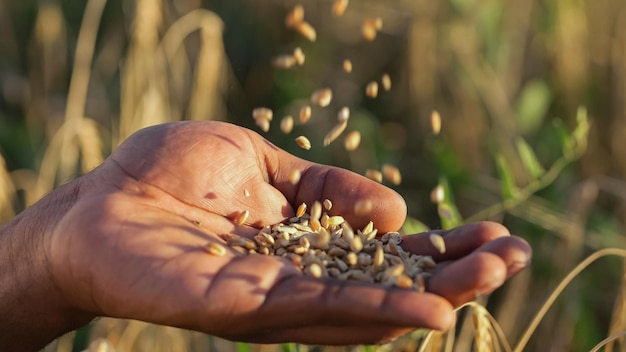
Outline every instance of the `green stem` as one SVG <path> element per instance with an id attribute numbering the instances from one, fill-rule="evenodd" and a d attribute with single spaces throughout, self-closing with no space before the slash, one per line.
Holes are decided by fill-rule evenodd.
<path id="1" fill-rule="evenodd" d="M 532 182 L 519 192 L 515 197 L 504 200 L 478 212 L 464 220 L 464 223 L 468 223 L 488 219 L 498 214 L 500 214 L 516 207 L 527 200 L 538 191 L 546 187 L 556 180 L 559 175 L 568 164 L 577 159 L 583 154 L 586 149 L 586 143 L 579 143 L 572 152 L 567 153 L 555 162 L 545 174 L 541 177 Z"/>

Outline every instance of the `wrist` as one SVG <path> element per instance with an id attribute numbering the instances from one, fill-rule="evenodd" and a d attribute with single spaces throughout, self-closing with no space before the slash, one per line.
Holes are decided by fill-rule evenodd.
<path id="1" fill-rule="evenodd" d="M 58 336 L 86 324 L 91 317 L 72 308 L 56 286 L 50 270 L 48 258 L 48 244 L 50 235 L 57 224 L 76 201 L 80 192 L 80 181 L 77 179 L 59 188 L 17 216 L 8 223 L 0 228 L 0 317 L 0 350 L 38 350 Z"/>

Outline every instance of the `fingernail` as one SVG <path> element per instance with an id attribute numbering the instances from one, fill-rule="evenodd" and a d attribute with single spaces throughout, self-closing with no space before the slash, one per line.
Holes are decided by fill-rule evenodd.
<path id="1" fill-rule="evenodd" d="M 509 278 L 514 275 L 516 274 L 525 268 L 529 266 L 530 262 L 530 260 L 525 260 L 527 261 L 513 261 L 507 264 L 507 278 Z"/>
<path id="2" fill-rule="evenodd" d="M 494 281 L 487 283 L 480 288 L 475 291 L 476 297 L 478 297 L 492 292 L 499 287 L 505 282 L 501 280 L 494 280 Z"/>

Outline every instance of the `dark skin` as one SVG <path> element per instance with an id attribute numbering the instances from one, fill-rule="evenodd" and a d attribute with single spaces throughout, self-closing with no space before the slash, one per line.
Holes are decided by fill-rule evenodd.
<path id="1" fill-rule="evenodd" d="M 442 234 L 448 251 L 440 255 L 424 233 L 405 237 L 401 245 L 410 252 L 431 255 L 439 263 L 426 283 L 426 293 L 377 285 L 306 277 L 284 258 L 258 255 L 243 256 L 229 249 L 225 256 L 211 256 L 202 248 L 209 242 L 223 243 L 220 234 L 234 233 L 251 237 L 264 225 L 273 224 L 293 215 L 298 204 L 332 199 L 331 215 L 340 214 L 355 228 L 361 228 L 371 219 L 380 233 L 398 230 L 407 215 L 404 200 L 393 190 L 347 170 L 311 163 L 280 150 L 252 131 L 226 123 L 212 122 L 187 122 L 156 126 L 141 131 L 124 142 L 100 167 L 58 189 L 0 229 L 0 263 L 14 263 L 0 269 L 0 305 L 0 315 L 7 318 L 0 323 L 0 349 L 38 349 L 64 332 L 80 327 L 98 315 L 127 318 L 197 330 L 234 340 L 264 343 L 291 342 L 314 344 L 367 344 L 388 342 L 416 328 L 446 330 L 454 324 L 454 308 L 493 290 L 528 264 L 532 253 L 526 241 L 510 235 L 503 226 L 489 222 L 465 225 Z M 374 207 L 370 215 L 357 215 L 352 212 L 354 201 L 365 198 L 374 200 Z M 232 219 L 245 208 L 251 213 L 244 225 L 235 227 Z M 291 169 L 302 170 L 302 179 L 295 186 L 288 181 Z"/>

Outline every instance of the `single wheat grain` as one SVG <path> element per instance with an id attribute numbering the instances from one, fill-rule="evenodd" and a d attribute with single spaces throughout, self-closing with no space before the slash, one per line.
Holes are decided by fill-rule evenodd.
<path id="1" fill-rule="evenodd" d="M 365 91 L 367 96 L 371 98 L 376 98 L 378 94 L 378 83 L 374 81 L 373 81 L 369 83 L 368 83 Z"/>
<path id="2" fill-rule="evenodd" d="M 292 116 L 291 115 L 287 115 L 281 120 L 280 127 L 281 131 L 285 134 L 289 134 L 293 129 L 294 124 L 294 120 Z"/>
<path id="3" fill-rule="evenodd" d="M 401 182 L 401 174 L 398 168 L 392 165 L 388 164 L 384 164 L 382 168 L 382 173 L 385 178 L 393 184 L 398 186 Z"/>
<path id="4" fill-rule="evenodd" d="M 357 149 L 360 144 L 361 139 L 361 135 L 359 131 L 355 130 L 347 134 L 344 140 L 344 146 L 347 151 L 353 151 Z"/>
<path id="5" fill-rule="evenodd" d="M 332 13 L 336 16 L 342 16 L 345 12 L 349 2 L 348 0 L 335 0 L 332 7 Z"/>
<path id="6" fill-rule="evenodd" d="M 304 136 L 301 136 L 297 137 L 295 141 L 296 141 L 297 145 L 303 149 L 308 150 L 312 149 L 311 148 L 311 144 L 309 140 Z"/>

